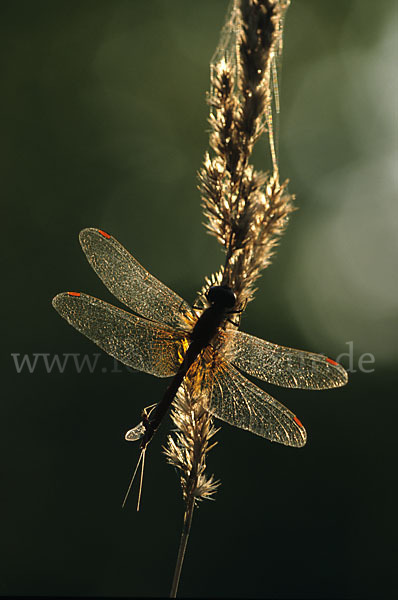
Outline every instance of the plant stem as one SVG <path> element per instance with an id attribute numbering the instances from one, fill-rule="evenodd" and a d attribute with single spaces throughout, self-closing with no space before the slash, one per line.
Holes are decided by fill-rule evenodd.
<path id="1" fill-rule="evenodd" d="M 180 543 L 172 585 L 170 593 L 170 598 L 175 598 L 177 593 L 184 559 L 192 522 L 193 513 L 195 502 L 194 494 L 190 494 L 187 500 L 184 516 L 183 525 Z"/>

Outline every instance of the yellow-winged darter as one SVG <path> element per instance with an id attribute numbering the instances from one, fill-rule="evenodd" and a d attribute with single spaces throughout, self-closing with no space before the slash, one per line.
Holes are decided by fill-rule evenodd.
<path id="1" fill-rule="evenodd" d="M 80 243 L 91 266 L 112 294 L 122 303 L 137 314 L 123 310 L 84 293 L 68 292 L 58 294 L 53 300 L 53 305 L 62 317 L 107 353 L 127 366 L 160 377 L 173 377 L 162 399 L 149 411 L 143 410 L 141 423 L 126 433 L 126 440 L 140 440 L 143 452 L 168 410 L 185 378 L 200 391 L 200 396 L 206 399 L 206 410 L 217 418 L 270 440 L 290 446 L 301 447 L 306 443 L 306 431 L 299 419 L 288 409 L 241 374 L 240 370 L 259 379 L 281 387 L 317 390 L 339 387 L 347 383 L 347 373 L 341 365 L 323 355 L 285 347 L 249 335 L 230 325 L 230 316 L 237 312 L 234 290 L 226 286 L 218 285 L 209 286 L 206 293 L 206 305 L 201 308 L 189 306 L 184 300 L 144 269 L 117 240 L 102 230 L 89 228 L 80 232 Z"/>

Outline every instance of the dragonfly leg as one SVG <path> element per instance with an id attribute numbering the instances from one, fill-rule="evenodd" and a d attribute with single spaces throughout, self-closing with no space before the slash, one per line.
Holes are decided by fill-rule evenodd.
<path id="1" fill-rule="evenodd" d="M 143 409 L 142 414 L 142 420 L 149 419 L 149 417 L 151 413 L 154 409 L 155 408 L 157 403 L 155 403 L 153 404 L 148 406 Z"/>
<path id="2" fill-rule="evenodd" d="M 236 314 L 242 314 L 246 308 L 248 303 L 248 302 L 247 298 L 243 303 L 242 307 L 238 310 L 231 311 L 227 311 L 228 316 L 229 315 Z"/>
<path id="3" fill-rule="evenodd" d="M 199 306 L 195 304 L 191 307 L 196 310 L 200 310 L 202 311 L 204 310 L 204 306 Z"/>
<path id="4" fill-rule="evenodd" d="M 242 306 L 239 310 L 229 311 L 226 313 L 229 315 L 240 315 L 243 313 L 246 308 L 248 302 L 249 301 L 245 300 Z M 237 323 L 232 320 L 228 318 L 226 320 L 233 325 L 237 327 L 239 327 L 239 323 Z M 240 318 L 239 321 L 240 323 Z"/>
<path id="5" fill-rule="evenodd" d="M 227 320 L 226 318 L 227 322 L 228 322 L 232 324 L 234 326 L 238 328 L 239 327 L 239 323 L 235 322 L 232 320 L 228 318 Z"/>

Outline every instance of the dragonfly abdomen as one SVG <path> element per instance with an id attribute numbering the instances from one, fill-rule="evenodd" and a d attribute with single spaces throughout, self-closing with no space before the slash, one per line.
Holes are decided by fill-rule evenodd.
<path id="1" fill-rule="evenodd" d="M 228 294 L 228 303 L 220 301 L 214 301 L 211 306 L 204 311 L 196 323 L 190 335 L 191 342 L 185 354 L 182 362 L 176 374 L 167 389 L 163 397 L 151 413 L 149 419 L 145 422 L 146 431 L 142 440 L 141 447 L 144 449 L 151 439 L 174 399 L 181 384 L 185 376 L 190 368 L 204 348 L 209 345 L 225 318 L 226 312 L 231 303 Z M 223 288 L 220 292 L 223 300 L 226 292 Z M 213 290 L 218 288 L 210 288 Z"/>
<path id="2" fill-rule="evenodd" d="M 145 448 L 153 436 L 174 399 L 181 384 L 187 372 L 200 353 L 203 348 L 197 341 L 192 341 L 187 350 L 184 356 L 184 358 L 177 372 L 165 392 L 164 396 L 158 403 L 151 413 L 149 418 L 146 423 L 144 423 L 146 430 L 141 443 L 141 448 Z"/>

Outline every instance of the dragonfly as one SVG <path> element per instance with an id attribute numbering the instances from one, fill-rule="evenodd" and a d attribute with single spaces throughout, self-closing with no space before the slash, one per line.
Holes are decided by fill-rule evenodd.
<path id="1" fill-rule="evenodd" d="M 206 399 L 206 410 L 216 418 L 275 442 L 294 447 L 304 447 L 307 437 L 306 430 L 296 415 L 266 392 L 247 379 L 242 372 L 271 384 L 288 388 L 319 390 L 334 388 L 344 385 L 348 381 L 347 373 L 341 365 L 324 355 L 281 346 L 245 333 L 233 326 L 230 317 L 236 310 L 236 298 L 232 289 L 222 285 L 210 285 L 206 295 L 207 304 L 201 308 L 192 306 L 152 275 L 111 235 L 100 229 L 86 228 L 79 235 L 80 243 L 89 263 L 108 289 L 130 312 L 81 292 L 66 292 L 58 294 L 53 300 L 53 306 L 64 319 L 108 354 L 122 363 L 137 370 L 159 377 L 172 379 L 162 398 L 150 411 L 144 410 L 139 425 L 128 431 L 125 436 L 128 441 L 140 440 L 143 453 L 167 412 L 184 380 L 189 379 L 200 389 L 201 397 Z"/>

